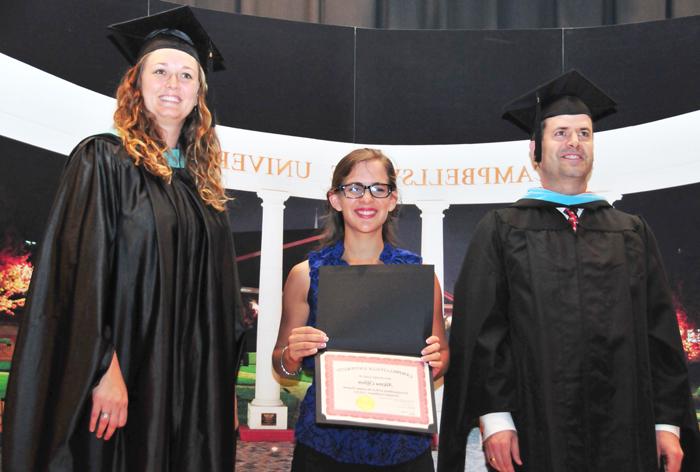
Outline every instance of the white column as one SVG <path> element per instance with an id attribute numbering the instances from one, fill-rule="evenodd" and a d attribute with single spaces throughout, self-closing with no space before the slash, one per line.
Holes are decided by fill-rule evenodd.
<path id="1" fill-rule="evenodd" d="M 256 375 L 255 396 L 248 408 L 248 426 L 252 429 L 287 429 L 287 408 L 280 399 L 280 385 L 273 374 L 272 355 L 280 323 L 282 308 L 283 243 L 284 203 L 290 195 L 286 192 L 273 190 L 262 190 L 256 193 L 262 200 L 263 215 L 262 221 L 259 294 L 259 310 L 257 332 Z"/>
<path id="2" fill-rule="evenodd" d="M 442 287 L 444 288 L 444 252 L 443 225 L 444 211 L 449 208 L 450 203 L 443 201 L 417 201 L 416 205 L 421 212 L 422 225 L 421 238 L 421 255 L 425 264 L 433 264 L 435 268 L 435 272 Z"/>
<path id="3" fill-rule="evenodd" d="M 422 227 L 421 236 L 421 255 L 425 264 L 434 264 L 435 272 L 441 286 L 444 291 L 444 249 L 443 226 L 444 211 L 449 208 L 449 202 L 441 201 L 417 201 L 416 204 L 421 212 Z M 439 427 L 443 395 L 443 380 L 441 379 L 435 383 L 435 392 L 436 410 Z"/>

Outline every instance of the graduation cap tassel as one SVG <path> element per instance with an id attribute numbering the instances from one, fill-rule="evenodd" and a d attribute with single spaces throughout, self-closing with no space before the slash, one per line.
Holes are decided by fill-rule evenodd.
<path id="1" fill-rule="evenodd" d="M 536 103 L 535 118 L 534 129 L 535 151 L 534 150 L 535 162 L 541 162 L 542 156 L 542 113 L 541 100 L 538 92 L 536 99 Z"/>
<path id="2" fill-rule="evenodd" d="M 212 77 L 210 73 L 213 72 L 213 54 L 211 46 L 209 52 L 207 56 L 205 71 L 209 85 L 207 93 L 207 105 L 209 109 L 211 114 L 212 123 L 211 125 L 213 129 L 216 125 L 216 103 L 214 89 L 211 85 L 211 79 Z"/>

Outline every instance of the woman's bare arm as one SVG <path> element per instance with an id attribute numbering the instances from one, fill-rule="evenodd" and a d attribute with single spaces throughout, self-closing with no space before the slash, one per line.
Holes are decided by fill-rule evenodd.
<path id="1" fill-rule="evenodd" d="M 313 355 L 321 348 L 325 347 L 327 337 L 322 331 L 306 325 L 309 315 L 309 307 L 307 299 L 310 284 L 308 259 L 293 267 L 288 276 L 284 287 L 282 316 L 277 340 L 272 358 L 273 367 L 278 374 L 284 377 L 289 377 L 288 373 L 295 373 L 300 369 L 302 360 L 305 356 Z"/>

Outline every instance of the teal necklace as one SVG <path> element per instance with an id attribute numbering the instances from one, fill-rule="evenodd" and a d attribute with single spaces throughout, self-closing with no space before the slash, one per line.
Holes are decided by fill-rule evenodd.
<path id="1" fill-rule="evenodd" d="M 180 169 L 185 167 L 184 159 L 181 158 L 181 154 L 179 149 L 175 148 L 169 150 L 165 152 L 165 156 L 169 166 L 172 168 L 180 168 Z"/>
<path id="2" fill-rule="evenodd" d="M 166 150 L 165 155 L 168 165 L 172 168 L 177 168 L 181 169 L 185 167 L 185 163 L 181 156 L 180 149 L 176 148 Z M 120 136 L 116 129 L 112 128 L 107 132 L 116 136 Z"/>

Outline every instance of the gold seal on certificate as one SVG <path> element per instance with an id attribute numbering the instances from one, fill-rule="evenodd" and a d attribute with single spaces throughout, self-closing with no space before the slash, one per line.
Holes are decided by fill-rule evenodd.
<path id="1" fill-rule="evenodd" d="M 327 351 L 317 356 L 316 371 L 324 381 L 317 384 L 317 422 L 407 430 L 428 433 L 436 432 L 435 413 L 433 398 L 433 385 L 429 367 L 417 357 L 377 354 L 370 354 L 342 351 Z"/>
<path id="2" fill-rule="evenodd" d="M 340 424 L 431 433 L 436 432 L 436 418 L 431 368 L 421 360 L 420 353 L 432 328 L 434 292 L 434 271 L 431 265 L 323 266 L 319 271 L 317 327 L 328 335 L 327 349 L 316 355 L 315 365 L 316 403 L 316 422 Z"/>

